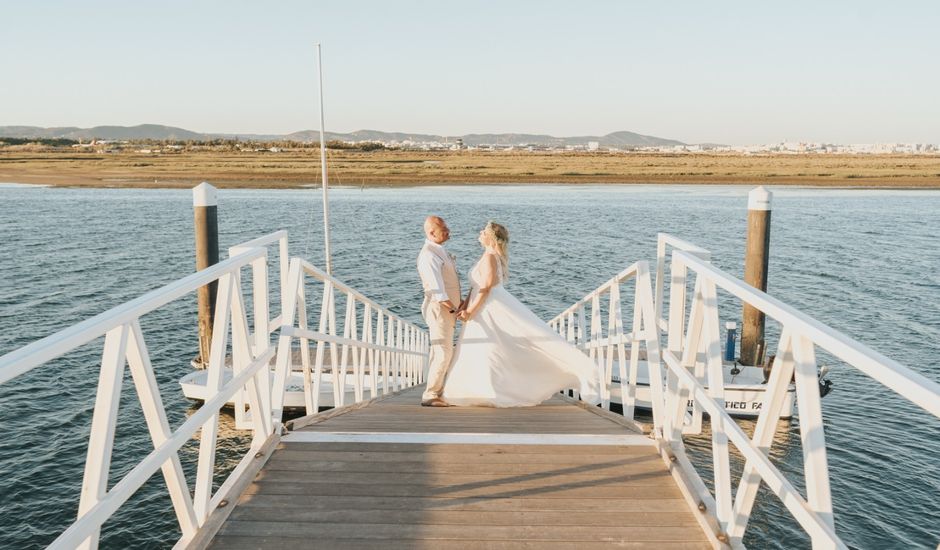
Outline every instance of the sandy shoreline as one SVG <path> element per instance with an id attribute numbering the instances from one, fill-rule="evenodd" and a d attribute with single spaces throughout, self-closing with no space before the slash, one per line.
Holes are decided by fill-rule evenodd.
<path id="1" fill-rule="evenodd" d="M 915 155 L 778 155 L 756 156 L 720 154 L 669 155 L 659 154 L 520 153 L 388 151 L 366 152 L 330 151 L 330 183 L 337 187 L 399 187 L 451 185 L 600 184 L 661 184 L 806 186 L 848 188 L 940 189 L 940 156 Z M 302 189 L 320 186 L 319 155 L 307 150 L 272 153 L 244 152 L 193 152 L 170 154 L 105 153 L 61 151 L 13 151 L 0 148 L 0 181 L 55 186 L 115 188 L 188 188 L 206 180 L 221 188 L 282 189 Z"/>

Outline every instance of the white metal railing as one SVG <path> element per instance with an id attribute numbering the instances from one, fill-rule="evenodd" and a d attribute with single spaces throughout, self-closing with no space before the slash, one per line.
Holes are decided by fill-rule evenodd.
<path id="1" fill-rule="evenodd" d="M 673 250 L 672 257 L 667 349 L 662 353 L 667 372 L 661 429 L 656 434 L 690 475 L 697 495 L 718 521 L 719 539 L 739 544 L 744 535 L 759 485 L 765 483 L 812 539 L 814 548 L 846 548 L 835 532 L 815 352 L 817 346 L 864 373 L 940 419 L 940 385 L 712 266 L 700 256 L 689 251 Z M 753 436 L 749 438 L 725 411 L 717 288 L 762 311 L 781 325 L 778 350 Z M 767 457 L 792 377 L 795 383 L 807 494 L 806 499 Z M 696 403 L 691 415 L 707 412 L 710 421 L 714 479 L 714 495 L 709 491 L 684 452 L 683 428 L 696 423 L 687 410 L 689 399 Z M 728 442 L 738 449 L 747 462 L 733 498 Z M 707 386 L 690 370 L 704 353 Z M 694 290 L 686 322 L 688 272 L 695 273 Z"/>
<path id="2" fill-rule="evenodd" d="M 268 247 L 276 242 L 278 246 L 279 272 L 279 289 L 287 288 L 287 283 L 289 264 L 288 241 L 288 231 L 280 230 L 270 234 L 230 247 L 228 251 L 231 258 L 246 251 L 256 248 Z M 263 286 L 264 300 L 260 300 L 261 296 L 255 296 L 255 312 L 268 309 L 267 286 Z M 268 320 L 268 325 L 272 333 L 280 327 L 280 316 Z M 283 312 L 287 307 L 287 297 L 282 294 L 280 311 Z M 257 269 L 253 269 L 253 278 L 263 277 L 266 275 Z"/>
<path id="3" fill-rule="evenodd" d="M 815 354 L 817 346 L 878 381 L 940 419 L 940 385 L 712 266 L 708 250 L 662 232 L 657 239 L 657 269 L 655 292 L 650 284 L 646 262 L 637 262 L 553 318 L 548 324 L 559 334 L 594 359 L 603 372 L 607 387 L 611 384 L 614 360 L 619 364 L 623 415 L 631 419 L 634 414 L 639 343 L 646 343 L 654 436 L 662 451 L 678 464 L 686 486 L 704 512 L 715 540 L 740 547 L 760 484 L 765 483 L 812 539 L 814 548 L 846 548 L 835 532 Z M 718 300 L 718 288 L 757 309 L 782 326 L 776 360 L 770 376 L 753 436 L 748 437 L 725 410 Z M 768 458 L 777 424 L 792 380 L 795 386 L 807 493 L 805 498 Z M 701 434 L 703 413 L 708 414 L 711 431 L 713 491 L 709 489 L 685 452 L 684 435 Z M 621 311 L 621 284 L 635 280 L 633 325 L 625 331 Z M 729 443 L 737 448 L 747 462 L 733 497 Z M 668 320 L 663 318 L 666 280 L 669 284 Z M 687 297 L 690 270 L 695 276 L 691 301 Z M 603 325 L 602 304 L 607 297 L 607 325 Z M 660 330 L 668 339 L 660 357 Z M 603 395 L 606 409 L 611 394 Z M 629 375 L 624 371 L 629 360 Z"/>
<path id="4" fill-rule="evenodd" d="M 668 330 L 667 322 L 663 317 L 663 312 L 666 265 L 669 249 L 682 250 L 697 256 L 705 261 L 710 261 L 710 252 L 694 244 L 667 233 L 657 233 L 657 263 L 655 285 L 655 316 L 657 328 L 664 332 Z"/>
<path id="5" fill-rule="evenodd" d="M 269 414 L 254 415 L 252 444 L 246 455 L 216 493 L 212 494 L 219 409 L 243 387 L 248 386 L 250 404 L 254 410 L 263 410 L 263 401 L 260 392 L 267 378 L 266 367 L 276 352 L 270 345 L 252 345 L 239 281 L 241 268 L 266 262 L 266 250 L 254 248 L 26 346 L 0 357 L 0 383 L 6 382 L 101 336 L 105 337 L 77 520 L 51 544 L 50 548 L 96 548 L 102 524 L 109 518 L 158 470 L 162 471 L 184 540 L 193 537 L 208 515 L 226 495 L 231 483 L 254 454 L 275 432 Z M 186 295 L 213 281 L 219 281 L 208 371 L 208 393 L 204 405 L 175 430 L 171 432 L 140 323 L 142 316 Z M 109 490 L 108 481 L 125 363 L 129 366 L 154 449 Z M 178 452 L 197 432 L 201 432 L 194 493 L 191 497 Z M 230 330 L 233 362 L 240 367 L 240 374 L 223 386 L 221 380 Z"/>
<path id="6" fill-rule="evenodd" d="M 352 368 L 354 402 L 365 400 L 366 381 L 371 398 L 384 394 L 424 382 L 430 341 L 427 332 L 393 314 L 357 291 L 304 260 L 295 257 L 291 262 L 285 294 L 287 298 L 279 340 L 275 372 L 274 413 L 278 419 L 282 413 L 284 391 L 288 377 L 294 366 L 294 339 L 299 340 L 305 406 L 308 415 L 318 413 L 321 389 L 327 371 L 325 364 L 327 350 L 329 354 L 329 374 L 335 407 L 345 405 L 348 368 Z M 322 285 L 318 331 L 310 330 L 308 326 L 305 281 L 307 277 Z M 337 314 L 337 291 L 345 298 L 345 313 L 342 336 L 338 333 Z M 316 342 L 316 353 L 313 362 L 310 356 L 310 342 Z"/>
<path id="7" fill-rule="evenodd" d="M 317 413 L 325 342 L 331 346 L 331 375 L 340 382 L 335 386 L 334 405 L 342 406 L 345 366 L 351 352 L 356 385 L 356 401 L 363 399 L 362 367 L 370 366 L 372 397 L 378 395 L 377 372 L 383 371 L 383 393 L 424 381 L 429 340 L 426 332 L 396 316 L 300 258 L 288 261 L 286 231 L 279 231 L 230 248 L 230 258 L 47 337 L 0 357 L 0 385 L 104 335 L 105 339 L 77 519 L 49 547 L 58 549 L 97 548 L 102 525 L 160 469 L 182 533 L 177 548 L 189 544 L 215 511 L 230 499 L 241 479 L 280 438 L 286 380 L 291 368 L 291 339 L 301 339 L 305 382 L 311 379 L 308 341 L 318 342 L 314 388 L 307 384 L 308 412 Z M 203 405 L 177 429 L 171 432 L 140 322 L 140 317 L 217 281 L 216 306 Z M 129 367 L 154 449 L 108 490 L 116 424 L 125 364 Z M 248 451 L 213 494 L 219 413 L 228 402 L 236 402 L 237 427 L 252 429 L 253 435 Z M 307 274 L 324 283 L 324 301 L 319 332 L 307 330 L 302 275 Z M 280 255 L 280 316 L 270 319 L 267 247 L 277 243 Z M 198 433 L 200 438 L 196 476 L 191 493 L 178 452 Z M 253 327 L 249 322 L 241 281 L 242 270 L 250 266 L 252 271 Z M 346 294 L 347 314 L 343 336 L 337 336 L 334 289 Z M 362 336 L 357 335 L 357 304 L 364 305 Z M 228 350 L 231 354 L 232 378 L 223 384 Z M 280 328 L 279 349 L 271 344 L 270 333 Z M 271 364 L 276 366 L 272 385 Z"/>
<path id="8" fill-rule="evenodd" d="M 653 297 L 648 264 L 644 260 L 633 264 L 553 318 L 548 324 L 560 335 L 590 356 L 597 366 L 599 371 L 602 406 L 608 409 L 615 361 L 618 366 L 619 386 L 624 416 L 633 419 L 637 396 L 637 386 L 641 344 L 645 347 L 650 376 L 662 377 L 659 356 L 660 352 L 659 333 L 656 327 Z M 624 330 L 621 299 L 621 286 L 631 280 L 635 282 L 633 319 L 628 331 Z M 661 385 L 651 384 L 651 391 L 659 397 L 652 401 L 654 407 L 662 402 Z M 603 324 L 602 300 L 607 297 L 607 325 Z M 587 308 L 590 308 L 590 327 L 586 326 Z M 629 354 L 626 353 L 625 344 L 629 344 Z"/>
<path id="9" fill-rule="evenodd" d="M 287 308 L 287 297 L 284 292 L 287 287 L 289 257 L 288 248 L 288 234 L 286 230 L 280 230 L 267 235 L 230 247 L 228 251 L 231 258 L 258 248 L 266 249 L 276 243 L 278 247 L 280 299 L 281 303 L 278 317 L 270 318 L 270 308 L 271 300 L 268 279 L 268 263 L 266 259 L 252 262 L 252 306 L 254 335 L 252 339 L 255 352 L 270 347 L 270 334 L 281 328 L 281 320 Z M 249 429 L 251 425 L 248 409 L 249 405 L 249 389 L 246 385 L 234 395 L 235 426 L 239 429 Z M 264 401 L 264 410 L 271 411 L 271 384 L 269 376 L 262 379 L 262 389 L 261 394 Z M 242 365 L 232 362 L 233 376 L 240 374 Z"/>
<path id="10" fill-rule="evenodd" d="M 657 267 L 655 283 L 655 297 L 656 325 L 663 335 L 668 332 L 668 322 L 663 316 L 663 309 L 665 305 L 665 294 L 667 267 L 670 258 L 669 253 L 674 250 L 680 250 L 696 256 L 706 262 L 710 262 L 711 256 L 710 251 L 683 239 L 667 233 L 657 233 Z M 700 405 L 693 400 L 691 406 L 691 422 L 683 426 L 683 432 L 696 434 L 701 432 L 702 424 L 702 410 Z M 704 380 L 704 365 L 699 362 L 695 362 L 695 375 L 700 380 Z"/>

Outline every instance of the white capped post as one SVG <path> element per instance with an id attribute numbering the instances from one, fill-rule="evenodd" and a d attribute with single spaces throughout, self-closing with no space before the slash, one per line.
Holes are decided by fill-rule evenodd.
<path id="1" fill-rule="evenodd" d="M 207 182 L 203 182 L 193 188 L 193 199 L 194 207 L 202 207 L 217 206 L 217 189 Z"/>
<path id="2" fill-rule="evenodd" d="M 320 114 L 320 145 L 322 176 L 323 209 L 325 253 L 325 261 L 326 271 L 328 275 L 332 275 L 332 267 L 330 243 L 329 207 L 328 190 L 328 173 L 325 136 L 324 107 L 322 73 L 321 45 L 317 42 L 318 88 L 319 86 Z"/>
<path id="3" fill-rule="evenodd" d="M 219 262 L 217 199 L 217 189 L 206 181 L 193 188 L 194 222 L 196 257 L 196 270 L 201 270 Z M 208 361 L 215 311 L 217 280 L 199 288 L 197 295 L 198 299 L 199 355 L 196 360 L 197 364 L 204 367 Z"/>

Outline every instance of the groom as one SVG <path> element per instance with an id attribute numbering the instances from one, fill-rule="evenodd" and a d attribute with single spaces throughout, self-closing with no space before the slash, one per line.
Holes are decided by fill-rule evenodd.
<path id="1" fill-rule="evenodd" d="M 455 324 L 457 319 L 456 310 L 461 300 L 461 293 L 455 257 L 444 249 L 443 245 L 449 238 L 449 229 L 443 219 L 437 216 L 428 216 L 424 223 L 426 239 L 417 259 L 417 266 L 424 290 L 424 299 L 421 312 L 429 329 L 430 337 L 429 369 L 426 389 L 422 397 L 421 406 L 446 407 L 449 406 L 441 397 L 446 376 L 453 356 Z"/>

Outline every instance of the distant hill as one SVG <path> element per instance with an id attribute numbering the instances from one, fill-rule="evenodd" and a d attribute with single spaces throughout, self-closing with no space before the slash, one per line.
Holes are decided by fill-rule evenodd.
<path id="1" fill-rule="evenodd" d="M 118 140 L 153 139 L 164 140 L 203 140 L 210 139 L 205 135 L 180 128 L 150 124 L 144 124 L 135 126 L 98 126 L 91 128 L 63 127 L 44 128 L 29 126 L 0 126 L 0 137 L 37 138 L 93 139 Z"/>
<path id="2" fill-rule="evenodd" d="M 349 133 L 326 132 L 326 140 L 357 141 L 378 141 L 453 142 L 460 137 L 465 145 L 548 145 L 553 146 L 584 145 L 595 140 L 602 147 L 656 146 L 686 145 L 680 141 L 639 134 L 627 131 L 620 131 L 601 136 L 556 137 L 551 135 L 506 133 L 498 134 L 469 134 L 461 136 L 453 136 L 368 130 L 361 130 Z M 205 141 L 213 139 L 237 139 L 245 141 L 266 141 L 289 140 L 307 142 L 319 142 L 319 131 L 305 130 L 284 135 L 199 133 L 180 128 L 153 124 L 143 124 L 135 126 L 98 126 L 91 128 L 63 127 L 46 128 L 31 126 L 0 126 L 0 137 L 25 138 L 44 138 L 130 140 L 140 139 Z"/>

